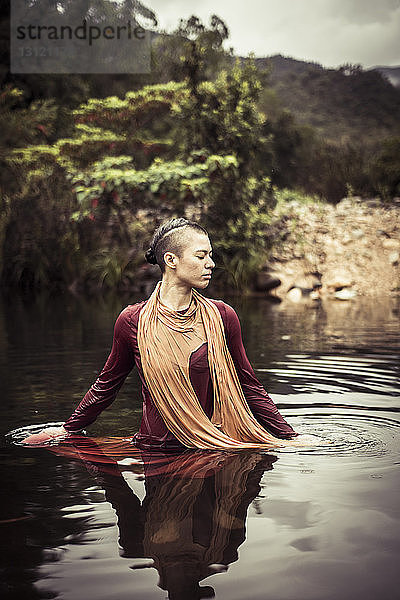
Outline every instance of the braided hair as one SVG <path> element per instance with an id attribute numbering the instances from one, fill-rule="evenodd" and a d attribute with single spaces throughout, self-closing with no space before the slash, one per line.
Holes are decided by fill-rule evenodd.
<path id="1" fill-rule="evenodd" d="M 188 220 L 185 218 L 173 218 L 158 227 L 154 233 L 150 246 L 145 253 L 146 261 L 153 265 L 158 264 L 163 274 L 165 270 L 164 253 L 170 251 L 178 256 L 182 255 L 184 243 L 184 233 L 188 228 L 196 230 L 207 235 L 207 231 L 200 225 L 193 221 Z"/>

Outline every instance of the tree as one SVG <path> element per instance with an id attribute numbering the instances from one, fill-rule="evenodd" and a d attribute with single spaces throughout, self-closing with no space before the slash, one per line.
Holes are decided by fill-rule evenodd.
<path id="1" fill-rule="evenodd" d="M 178 27 L 170 34 L 161 31 L 155 38 L 153 43 L 154 55 L 154 68 L 157 75 L 157 81 L 163 82 L 170 81 L 183 81 L 188 75 L 188 69 L 195 68 L 198 81 L 214 81 L 221 69 L 230 66 L 232 59 L 232 48 L 227 51 L 222 46 L 229 36 L 229 31 L 224 21 L 216 15 L 211 15 L 208 28 L 197 17 L 193 16 L 186 20 L 181 19 Z"/>

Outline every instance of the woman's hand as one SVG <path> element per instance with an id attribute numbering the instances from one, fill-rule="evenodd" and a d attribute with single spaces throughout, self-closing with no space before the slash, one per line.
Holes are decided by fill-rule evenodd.
<path id="1" fill-rule="evenodd" d="M 39 433 L 33 434 L 22 440 L 23 444 L 31 445 L 35 445 L 46 444 L 54 440 L 61 439 L 70 433 L 62 426 L 58 427 L 49 427 L 42 429 Z"/>
<path id="2" fill-rule="evenodd" d="M 321 437 L 315 434 L 299 434 L 299 435 L 289 440 L 285 440 L 285 444 L 289 445 L 298 446 L 324 446 L 333 442 L 326 438 Z"/>
<path id="3" fill-rule="evenodd" d="M 41 430 L 40 432 L 41 436 L 43 434 L 47 435 L 52 438 L 54 438 L 67 435 L 69 432 L 62 426 L 58 426 L 60 427 L 49 427 Z"/>

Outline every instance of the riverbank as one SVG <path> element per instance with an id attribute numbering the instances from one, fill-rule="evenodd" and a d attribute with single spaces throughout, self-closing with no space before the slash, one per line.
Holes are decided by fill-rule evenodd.
<path id="1" fill-rule="evenodd" d="M 322 297 L 334 297 L 345 300 L 358 296 L 400 295 L 400 199 L 388 207 L 377 200 L 362 200 L 358 198 L 345 198 L 335 206 L 315 201 L 301 202 L 295 199 L 278 203 L 274 211 L 270 235 L 273 246 L 267 262 L 257 277 L 256 286 L 257 291 L 266 291 L 283 299 L 287 297 L 292 300 L 315 299 Z"/>

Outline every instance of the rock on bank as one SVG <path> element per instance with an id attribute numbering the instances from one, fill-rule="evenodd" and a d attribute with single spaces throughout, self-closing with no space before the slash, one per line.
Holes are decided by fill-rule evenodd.
<path id="1" fill-rule="evenodd" d="M 335 206 L 315 201 L 305 203 L 294 200 L 278 203 L 270 230 L 272 249 L 267 263 L 257 278 L 255 286 L 258 291 L 263 291 L 282 297 L 292 294 L 293 299 L 312 295 L 331 296 L 340 299 L 350 299 L 356 295 L 365 296 L 396 295 L 400 293 L 400 198 L 388 207 L 376 200 L 362 200 L 358 198 L 345 198 Z M 274 283 L 268 289 L 264 287 L 265 282 Z M 277 285 L 275 280 L 280 280 L 281 284 Z"/>

